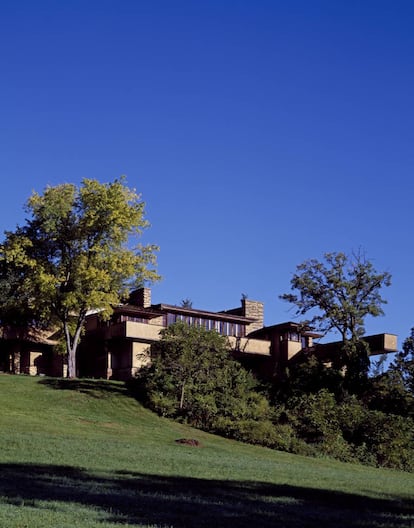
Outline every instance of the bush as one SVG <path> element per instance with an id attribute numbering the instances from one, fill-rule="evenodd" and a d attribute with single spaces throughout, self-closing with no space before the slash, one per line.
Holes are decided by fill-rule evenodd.
<path id="1" fill-rule="evenodd" d="M 356 461 L 366 464 L 410 471 L 414 471 L 414 423 L 411 419 L 367 409 L 355 396 L 350 396 L 341 403 L 337 404 L 334 395 L 323 389 L 316 394 L 306 395 L 289 400 L 287 404 L 287 411 L 288 421 L 292 426 L 299 440 L 312 447 L 315 453 L 333 457 L 343 461 Z M 291 449 L 296 453 L 304 454 L 304 449 L 301 443 L 292 442 Z"/>
<path id="2" fill-rule="evenodd" d="M 304 395 L 290 399 L 287 404 L 287 411 L 290 423 L 292 424 L 299 438 L 303 439 L 308 443 L 322 443 L 327 436 L 330 437 L 339 431 L 337 411 L 337 404 L 334 395 L 325 389 L 314 394 Z"/>
<path id="3" fill-rule="evenodd" d="M 362 435 L 363 443 L 375 457 L 377 465 L 390 468 L 409 471 L 414 471 L 414 424 L 413 420 L 396 415 L 386 414 L 379 411 L 367 411 L 365 420 L 362 426 Z"/>
<path id="4" fill-rule="evenodd" d="M 258 421 L 252 419 L 236 420 L 229 418 L 219 417 L 215 423 L 214 432 L 230 438 L 251 444 L 274 448 L 279 448 L 278 446 L 280 442 L 280 435 L 278 435 L 277 429 L 271 421 L 265 419 Z"/>

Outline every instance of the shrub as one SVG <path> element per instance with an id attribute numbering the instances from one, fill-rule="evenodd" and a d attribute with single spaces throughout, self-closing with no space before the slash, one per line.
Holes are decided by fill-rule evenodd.
<path id="1" fill-rule="evenodd" d="M 363 442 L 376 459 L 377 465 L 401 470 L 414 471 L 414 424 L 413 420 L 396 415 L 386 414 L 379 411 L 367 411 L 365 420 L 362 427 L 362 436 Z"/>
<path id="2" fill-rule="evenodd" d="M 287 402 L 287 412 L 288 420 L 300 440 L 305 442 L 319 455 L 324 455 L 333 457 L 343 461 L 357 461 L 370 465 L 375 465 L 409 471 L 414 471 L 414 424 L 413 420 L 396 415 L 370 410 L 355 396 L 350 396 L 337 405 L 334 395 L 323 389 L 316 394 L 304 395 L 298 398 L 293 398 Z M 304 454 L 303 444 L 292 442 L 291 449 L 296 453 Z"/>
<path id="3" fill-rule="evenodd" d="M 290 422 L 295 429 L 299 437 L 309 443 L 322 443 L 327 436 L 335 435 L 339 430 L 337 411 L 337 404 L 334 395 L 324 389 L 315 394 L 303 395 L 299 397 L 295 397 L 289 400 L 287 404 L 287 410 Z"/>

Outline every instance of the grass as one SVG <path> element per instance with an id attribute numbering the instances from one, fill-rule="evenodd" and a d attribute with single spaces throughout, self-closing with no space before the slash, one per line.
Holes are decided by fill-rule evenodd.
<path id="1" fill-rule="evenodd" d="M 327 459 L 313 459 L 246 445 L 210 435 L 155 416 L 134 400 L 122 383 L 84 380 L 76 381 L 1 375 L 0 380 L 0 527 L 26 528 L 104 528 L 124 526 L 145 527 L 235 527 L 317 527 L 346 526 L 352 528 L 414 527 L 414 474 L 341 463 Z M 200 448 L 175 443 L 178 438 L 195 438 L 202 444 Z"/>

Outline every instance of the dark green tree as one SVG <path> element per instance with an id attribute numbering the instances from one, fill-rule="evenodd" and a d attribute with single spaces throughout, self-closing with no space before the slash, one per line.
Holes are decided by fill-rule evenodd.
<path id="1" fill-rule="evenodd" d="M 401 373 L 401 377 L 405 388 L 410 395 L 414 398 L 414 328 L 412 328 L 410 336 L 404 341 L 403 346 L 403 351 L 397 355 L 394 364 L 396 369 Z"/>
<path id="2" fill-rule="evenodd" d="M 209 430 L 223 430 L 224 421 L 235 422 L 242 420 L 260 420 L 268 417 L 270 407 L 266 399 L 254 390 L 257 384 L 253 376 L 240 365 L 232 356 L 228 340 L 216 332 L 182 323 L 175 323 L 162 331 L 161 340 L 153 345 L 151 351 L 151 366 L 141 376 L 149 406 L 164 416 L 180 418 L 197 427 Z"/>
<path id="3" fill-rule="evenodd" d="M 193 304 L 190 298 L 186 298 L 182 300 L 180 305 L 181 307 L 191 309 Z"/>
<path id="4" fill-rule="evenodd" d="M 298 293 L 282 294 L 280 298 L 293 304 L 296 308 L 296 316 L 308 316 L 306 323 L 324 334 L 334 331 L 340 333 L 342 344 L 341 351 L 336 360 L 336 368 L 346 368 L 348 384 L 354 387 L 366 378 L 369 364 L 367 344 L 362 339 L 365 332 L 364 322 L 369 315 L 375 317 L 383 315 L 382 305 L 387 302 L 381 296 L 381 289 L 390 285 L 392 276 L 387 272 L 377 272 L 371 262 L 361 253 L 349 255 L 334 252 L 325 254 L 323 260 L 311 259 L 299 265 L 291 281 L 291 288 Z"/>
<path id="5" fill-rule="evenodd" d="M 18 268 L 11 266 L 4 260 L 0 260 L 0 323 L 3 330 L 10 326 L 16 328 L 23 328 L 42 323 L 47 324 L 37 309 L 37 304 L 33 302 L 33 296 L 27 277 L 31 270 L 29 266 Z"/>
<path id="6" fill-rule="evenodd" d="M 414 417 L 414 327 L 409 337 L 405 339 L 402 351 L 396 354 L 394 360 L 386 371 L 378 374 L 370 380 L 370 389 L 365 396 L 366 401 L 370 407 L 384 412 L 406 416 Z"/>
<path id="7" fill-rule="evenodd" d="M 325 389 L 339 396 L 343 376 L 336 370 L 325 365 L 314 353 L 303 358 L 298 362 L 290 364 L 286 370 L 283 377 L 274 386 L 272 392 L 276 402 L 285 401 L 295 396 L 299 396 L 305 394 L 313 394 Z"/>

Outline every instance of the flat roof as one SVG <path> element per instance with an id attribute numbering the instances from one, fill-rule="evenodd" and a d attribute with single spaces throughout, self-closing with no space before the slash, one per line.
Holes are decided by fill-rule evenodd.
<path id="1" fill-rule="evenodd" d="M 261 333 L 281 331 L 290 331 L 288 330 L 299 332 L 304 336 L 307 336 L 317 338 L 322 337 L 322 334 L 315 332 L 311 330 L 306 330 L 304 325 L 289 321 L 288 322 L 280 323 L 268 326 L 264 326 L 264 327 L 253 332 L 249 335 L 258 335 Z"/>
<path id="2" fill-rule="evenodd" d="M 185 315 L 203 317 L 226 321 L 236 322 L 248 324 L 256 321 L 256 319 L 233 314 L 229 313 L 219 312 L 215 312 L 190 308 L 187 308 L 179 306 L 166 304 L 162 304 L 154 306 L 164 312 L 177 313 Z"/>
<path id="3" fill-rule="evenodd" d="M 141 317 L 150 319 L 162 316 L 167 313 L 172 313 L 196 317 L 212 319 L 242 324 L 249 324 L 257 320 L 256 319 L 228 313 L 207 311 L 173 305 L 163 304 L 153 305 L 147 308 L 138 306 L 131 304 L 124 304 L 114 307 L 114 311 L 119 313 L 134 314 Z"/>

